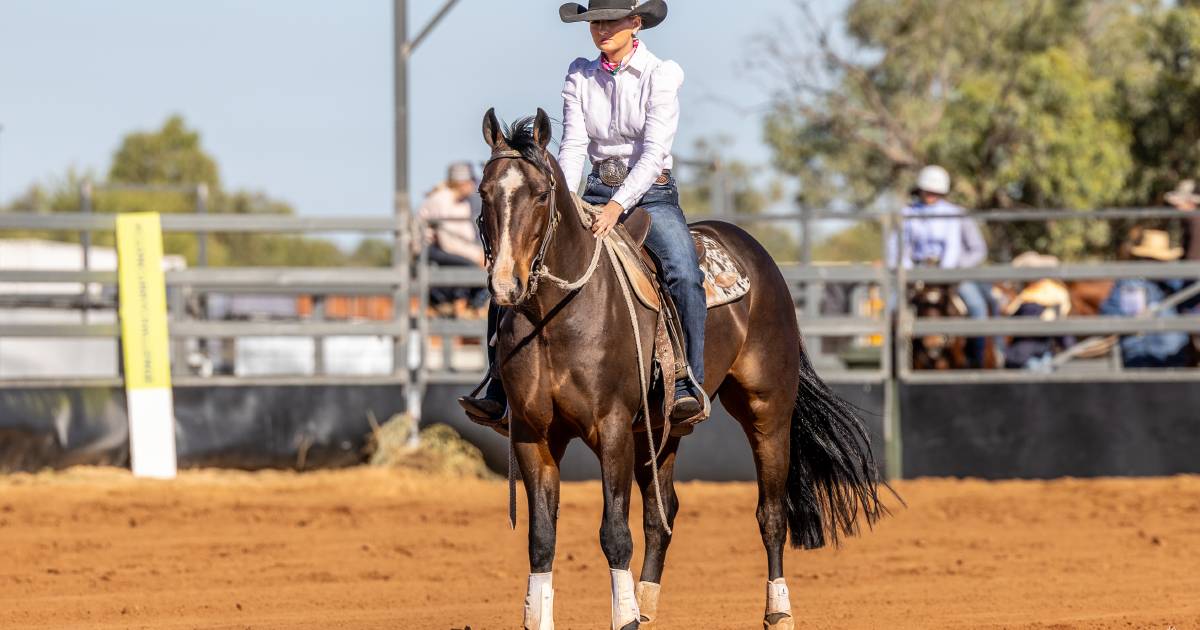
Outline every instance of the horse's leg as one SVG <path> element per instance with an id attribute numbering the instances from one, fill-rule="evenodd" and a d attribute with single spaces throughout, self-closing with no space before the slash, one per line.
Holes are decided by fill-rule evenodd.
<path id="1" fill-rule="evenodd" d="M 614 417 L 601 420 L 597 453 L 600 458 L 604 498 L 604 508 L 600 534 L 601 547 L 609 565 L 612 591 L 612 630 L 630 630 L 638 628 L 639 616 L 632 573 L 629 568 L 633 550 L 632 536 L 628 523 L 629 503 L 632 487 L 634 452 L 634 437 L 630 429 L 628 420 Z"/>
<path id="2" fill-rule="evenodd" d="M 769 630 L 790 630 L 794 627 L 783 567 L 783 552 L 786 541 L 788 524 L 785 505 L 791 449 L 790 444 L 791 419 L 795 398 L 795 386 L 789 391 L 780 387 L 749 390 L 730 378 L 720 388 L 720 398 L 725 409 L 738 420 L 747 436 L 753 453 L 756 468 L 759 494 L 756 514 L 768 562 L 767 601 L 763 627 Z"/>
<path id="3" fill-rule="evenodd" d="M 524 423 L 514 423 L 514 449 L 526 492 L 529 517 L 529 533 L 528 548 L 530 572 L 524 607 L 524 629 L 529 630 L 553 630 L 553 593 L 552 572 L 556 540 L 556 525 L 559 502 L 559 463 L 564 453 L 567 440 L 530 437 L 523 434 Z"/>
<path id="4" fill-rule="evenodd" d="M 644 560 L 636 593 L 640 612 L 641 630 L 651 630 L 656 627 L 658 599 L 665 558 L 672 537 L 663 526 L 657 507 L 650 463 L 654 458 L 645 434 L 635 435 L 636 458 L 634 471 L 642 499 L 645 546 Z M 663 504 L 669 526 L 673 528 L 679 505 L 673 482 L 673 472 L 679 441 L 678 437 L 670 438 L 659 461 L 661 465 L 659 479 Z"/>

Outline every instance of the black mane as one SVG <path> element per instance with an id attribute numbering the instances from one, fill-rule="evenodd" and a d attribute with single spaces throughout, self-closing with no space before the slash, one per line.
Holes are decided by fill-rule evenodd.
<path id="1" fill-rule="evenodd" d="M 520 153 L 524 159 L 534 164 L 547 173 L 553 172 L 546 158 L 546 153 L 538 143 L 534 135 L 535 116 L 528 116 L 519 119 L 506 126 L 504 130 L 504 141 L 512 149 Z"/>

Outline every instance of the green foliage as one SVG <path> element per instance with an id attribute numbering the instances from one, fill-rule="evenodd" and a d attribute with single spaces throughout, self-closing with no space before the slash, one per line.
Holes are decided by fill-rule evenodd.
<path id="1" fill-rule="evenodd" d="M 742 162 L 722 158 L 730 142 L 729 138 L 698 139 L 691 154 L 699 161 L 712 164 L 715 168 L 691 168 L 686 171 L 691 176 L 678 181 L 681 204 L 688 216 L 716 216 L 720 207 L 726 212 L 742 216 L 763 214 L 767 207 L 783 198 L 781 184 L 774 180 L 764 188 L 755 184 L 756 169 Z M 776 223 L 763 221 L 745 227 L 778 261 L 797 261 L 799 248 L 794 236 Z M 721 204 L 720 199 L 730 200 Z"/>
<path id="2" fill-rule="evenodd" d="M 167 119 L 160 129 L 152 132 L 134 132 L 126 135 L 114 156 L 109 172 L 109 181 L 116 183 L 167 185 L 190 185 L 205 184 L 214 191 L 221 189 L 216 161 L 203 150 L 199 133 L 188 128 L 180 115 L 173 115 Z"/>
<path id="3" fill-rule="evenodd" d="M 813 260 L 819 262 L 858 263 L 881 260 L 883 256 L 882 232 L 880 224 L 875 221 L 864 221 L 834 233 L 813 246 Z"/>
<path id="4" fill-rule="evenodd" d="M 93 197 L 93 211 L 99 213 L 151 211 L 167 214 L 196 212 L 200 187 L 206 187 L 208 196 L 206 210 L 211 213 L 292 215 L 294 211 L 290 205 L 260 192 L 222 190 L 217 162 L 204 150 L 199 132 L 189 128 L 180 116 L 170 116 L 158 130 L 133 132 L 125 136 L 113 157 L 107 180 L 97 183 Z M 341 266 L 353 261 L 329 241 L 292 236 L 237 233 L 208 234 L 208 264 L 212 266 Z M 69 169 L 63 177 L 33 186 L 4 210 L 11 211 L 44 212 L 76 212 L 81 210 L 80 188 L 85 181 L 97 181 L 94 176 Z M 164 252 L 184 256 L 192 266 L 198 262 L 199 242 L 193 234 L 165 233 Z M 17 234 L 23 236 L 78 242 L 79 233 L 39 231 Z M 110 247 L 114 241 L 113 233 L 95 232 L 92 243 Z"/>
<path id="5" fill-rule="evenodd" d="M 360 267 L 392 267 L 393 247 L 393 242 L 384 240 L 368 238 L 361 241 L 350 257 L 350 265 Z"/>
<path id="6" fill-rule="evenodd" d="M 1182 178 L 1196 178 L 1200 169 L 1200 58 L 1200 3 L 1190 2 L 1160 14 L 1147 15 L 1142 22 L 1144 29 L 1140 40 L 1145 46 L 1147 72 L 1131 75 L 1119 82 L 1120 107 L 1132 130 L 1131 154 L 1140 166 L 1133 174 L 1125 201 L 1136 203 L 1140 201 L 1156 201 Z"/>
<path id="7" fill-rule="evenodd" d="M 846 41 L 861 54 L 847 56 L 802 8 L 805 35 L 783 29 L 760 57 L 779 87 L 763 128 L 777 167 L 800 183 L 799 203 L 812 207 L 884 205 L 890 209 L 902 204 L 918 169 L 927 163 L 943 164 L 954 176 L 953 200 L 976 209 L 1034 207 L 1082 210 L 1118 204 L 1151 205 L 1182 178 L 1197 176 L 1200 158 L 1200 3 L 1138 0 L 854 0 L 845 13 Z M 992 226 L 990 241 L 1003 251 L 1034 249 L 1073 259 L 1109 251 L 1114 232 L 1101 223 L 1072 221 L 1052 225 L 1026 224 Z M 815 38 L 819 52 L 804 51 Z"/>

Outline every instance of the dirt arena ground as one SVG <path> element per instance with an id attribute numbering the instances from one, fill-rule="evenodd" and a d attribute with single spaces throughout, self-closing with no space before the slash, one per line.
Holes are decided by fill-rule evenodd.
<path id="1" fill-rule="evenodd" d="M 136 481 L 120 470 L 74 469 L 62 473 L 0 477 L 0 628 L 196 628 L 277 629 L 510 628 L 519 623 L 526 571 L 524 530 L 507 531 L 504 483 L 424 477 L 412 473 L 366 469 L 305 474 L 190 471 L 174 482 Z M 1064 480 L 1051 482 L 911 481 L 896 485 L 910 506 L 838 550 L 787 553 L 787 569 L 794 607 L 803 628 L 1200 628 L 1200 477 L 1141 480 Z M 680 486 L 682 509 L 662 594 L 662 626 L 669 628 L 760 628 L 766 568 L 754 518 L 755 492 L 750 484 L 687 483 Z M 608 576 L 597 538 L 601 494 L 595 482 L 564 486 L 556 578 L 558 628 L 607 628 Z"/>

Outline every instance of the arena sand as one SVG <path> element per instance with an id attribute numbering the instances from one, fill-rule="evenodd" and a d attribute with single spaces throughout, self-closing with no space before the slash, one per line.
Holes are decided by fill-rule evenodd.
<path id="1" fill-rule="evenodd" d="M 173 482 L 136 481 L 117 469 L 84 469 L 0 478 L 0 628 L 204 628 L 271 629 L 513 628 L 519 621 L 526 574 L 524 512 L 517 533 L 507 530 L 504 482 L 438 478 L 398 470 L 362 469 L 301 474 L 189 471 Z M 991 482 L 928 479 L 896 484 L 909 504 L 871 531 L 834 549 L 787 553 L 787 572 L 800 628 L 1200 628 L 1200 477 L 1169 478 Z M 660 603 L 665 628 L 760 628 L 766 567 L 754 517 L 755 490 L 752 484 L 680 483 L 682 507 Z M 570 483 L 563 487 L 556 571 L 558 628 L 608 628 L 608 574 L 597 540 L 601 501 L 598 483 Z"/>

